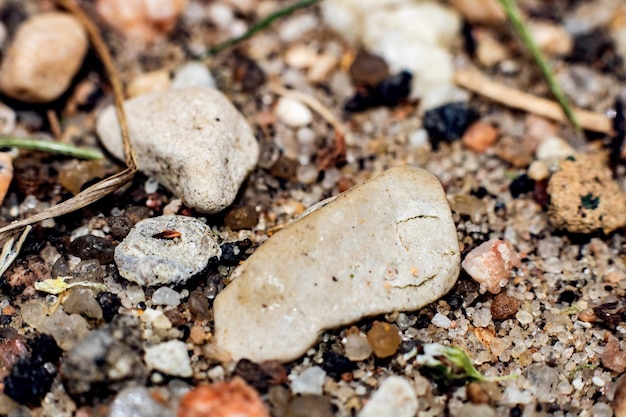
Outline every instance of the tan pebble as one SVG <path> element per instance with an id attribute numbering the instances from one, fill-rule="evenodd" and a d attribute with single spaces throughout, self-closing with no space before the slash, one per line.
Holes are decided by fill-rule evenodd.
<path id="1" fill-rule="evenodd" d="M 527 174 L 529 178 L 538 181 L 542 181 L 548 178 L 550 173 L 549 168 L 543 161 L 539 160 L 535 160 L 529 166 Z"/>
<path id="2" fill-rule="evenodd" d="M 30 18 L 19 26 L 12 42 L 0 68 L 0 88 L 4 94 L 16 99 L 28 102 L 41 103 L 52 101 L 65 92 L 82 63 L 88 46 L 87 36 L 83 27 L 71 14 L 56 12 L 38 14 Z"/>
<path id="3" fill-rule="evenodd" d="M 520 305 L 520 301 L 516 298 L 502 293 L 496 296 L 493 300 L 491 306 L 491 310 L 492 318 L 496 320 L 502 320 L 506 319 L 515 315 L 519 309 Z"/>
<path id="4" fill-rule="evenodd" d="M 503 22 L 505 18 L 504 10 L 497 0 L 451 0 L 451 4 L 471 23 L 480 23 L 495 24 Z"/>
<path id="5" fill-rule="evenodd" d="M 504 45 L 488 33 L 479 31 L 476 37 L 477 45 L 476 56 L 481 65 L 487 67 L 491 67 L 503 61 L 508 58 L 508 52 Z"/>
<path id="6" fill-rule="evenodd" d="M 604 277 L 604 281 L 605 281 L 612 284 L 617 284 L 624 280 L 626 278 L 626 274 L 622 271 L 618 270 L 609 270 Z"/>
<path id="7" fill-rule="evenodd" d="M 126 88 L 126 92 L 129 99 L 138 96 L 158 91 L 164 91 L 170 88 L 170 76 L 168 71 L 164 70 L 159 70 L 151 72 L 145 73 L 133 78 Z"/>
<path id="8" fill-rule="evenodd" d="M 327 80 L 332 70 L 337 67 L 338 63 L 338 58 L 332 55 L 328 54 L 320 54 L 310 68 L 307 74 L 308 79 L 313 82 L 319 83 L 323 82 Z"/>
<path id="9" fill-rule="evenodd" d="M 204 331 L 202 327 L 195 325 L 197 326 L 193 326 L 190 330 L 189 338 L 191 342 L 197 345 L 199 345 L 205 342 L 207 337 L 207 335 Z"/>
<path id="10" fill-rule="evenodd" d="M 596 319 L 595 313 L 590 309 L 586 309 L 582 311 L 581 311 L 578 318 L 582 321 L 591 323 L 595 321 Z"/>
<path id="11" fill-rule="evenodd" d="M 509 274 L 512 268 L 521 264 L 517 254 L 514 252 L 510 243 L 497 239 L 493 239 L 482 244 L 468 253 L 462 263 L 462 267 L 473 279 L 481 284 L 481 290 L 484 286 L 491 293 L 496 294 L 500 292 L 502 287 L 508 282 Z"/>
<path id="12" fill-rule="evenodd" d="M 462 140 L 463 144 L 471 150 L 475 152 L 482 153 L 491 147 L 497 139 L 498 135 L 498 130 L 491 125 L 480 121 L 477 121 L 468 128 L 463 135 Z"/>
<path id="13" fill-rule="evenodd" d="M 13 168 L 12 157 L 9 153 L 2 152 L 0 155 L 0 205 L 3 202 L 13 178 Z"/>
<path id="14" fill-rule="evenodd" d="M 286 64 L 293 68 L 297 69 L 301 69 L 308 68 L 313 65 L 318 55 L 314 50 L 303 44 L 296 44 L 288 49 L 285 53 L 284 59 Z"/>
<path id="15" fill-rule="evenodd" d="M 179 17 L 186 6 L 187 0 L 98 0 L 96 4 L 97 12 L 109 25 L 119 31 L 125 36 L 141 43 L 151 43 L 160 39 L 169 33 L 174 27 Z"/>
<path id="16" fill-rule="evenodd" d="M 556 24 L 546 21 L 532 21 L 528 23 L 528 27 L 534 40 L 541 51 L 548 55 L 556 55 L 565 56 L 570 54 L 573 44 L 572 36 L 562 27 Z"/>
<path id="17" fill-rule="evenodd" d="M 488 404 L 490 400 L 489 394 L 487 392 L 480 383 L 476 382 L 470 382 L 466 387 L 466 394 L 467 398 L 471 403 L 476 404 Z"/>
<path id="18" fill-rule="evenodd" d="M 526 136 L 521 140 L 508 136 L 503 136 L 498 142 L 495 148 L 495 151 L 498 157 L 518 168 L 523 168 L 528 166 L 533 160 L 533 154 L 536 147 L 536 139 Z"/>
<path id="19" fill-rule="evenodd" d="M 549 181 L 547 190 L 550 197 L 550 202 L 548 214 L 551 225 L 558 229 L 564 229 L 573 233 L 590 233 L 600 230 L 609 233 L 626 225 L 626 196 L 621 190 L 618 184 L 614 179 L 602 156 L 595 155 L 577 154 L 569 160 L 565 160 L 561 162 L 559 171 L 552 175 Z"/>
<path id="20" fill-rule="evenodd" d="M 178 411 L 177 417 L 269 417 L 269 413 L 266 408 L 257 391 L 252 388 L 241 378 L 236 377 L 231 380 L 233 381 L 222 382 L 210 385 L 205 385 L 199 386 L 184 395 L 181 400 Z"/>
<path id="21" fill-rule="evenodd" d="M 375 321 L 367 335 L 367 339 L 375 355 L 380 358 L 386 358 L 395 354 L 401 342 L 401 338 L 399 333 L 399 329 L 396 325 L 388 323 L 383 323 Z"/>
<path id="22" fill-rule="evenodd" d="M 525 119 L 525 131 L 527 135 L 536 139 L 539 141 L 544 138 L 552 136 L 556 136 L 557 130 L 556 124 L 554 122 L 539 116 L 532 114 L 528 114 Z"/>

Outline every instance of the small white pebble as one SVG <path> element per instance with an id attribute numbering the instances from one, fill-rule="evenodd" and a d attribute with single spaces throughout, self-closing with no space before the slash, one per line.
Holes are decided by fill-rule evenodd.
<path id="1" fill-rule="evenodd" d="M 294 378 L 291 385 L 291 390 L 294 395 L 300 394 L 304 395 L 308 394 L 313 395 L 321 395 L 323 391 L 322 389 L 326 376 L 326 372 L 321 368 L 317 366 L 312 367 L 307 369 L 299 375 Z"/>
<path id="2" fill-rule="evenodd" d="M 432 319 L 431 321 L 433 325 L 434 325 L 441 328 L 448 329 L 450 328 L 451 324 L 451 320 L 446 316 L 439 313 L 436 313 Z"/>
<path id="3" fill-rule="evenodd" d="M 533 319 L 533 318 L 532 314 L 524 310 L 519 310 L 516 315 L 517 320 L 521 323 L 520 324 L 524 325 L 532 323 Z"/>
<path id="4" fill-rule="evenodd" d="M 592 379 L 592 383 L 597 386 L 600 387 L 604 387 L 605 385 L 605 381 L 599 377 L 598 376 L 594 376 Z"/>
<path id="5" fill-rule="evenodd" d="M 155 177 L 151 177 L 146 180 L 146 181 L 144 185 L 144 189 L 147 194 L 152 194 L 157 192 L 159 186 L 159 182 L 157 178 Z"/>
<path id="6" fill-rule="evenodd" d="M 534 160 L 531 164 L 528 169 L 528 177 L 533 180 L 537 181 L 541 181 L 547 179 L 549 175 L 549 168 L 543 161 L 539 160 Z"/>
<path id="7" fill-rule="evenodd" d="M 559 159 L 564 159 L 575 154 L 575 150 L 568 142 L 561 138 L 556 136 L 545 138 L 538 146 L 536 152 L 536 156 L 538 160 Z"/>
<path id="8" fill-rule="evenodd" d="M 572 384 L 576 390 L 581 390 L 584 388 L 584 384 L 581 378 L 579 377 L 572 381 Z"/>
<path id="9" fill-rule="evenodd" d="M 300 101 L 287 97 L 281 97 L 278 101 L 276 108 L 276 114 L 280 121 L 286 125 L 292 127 L 300 127 L 311 123 L 313 117 L 309 108 Z"/>
<path id="10" fill-rule="evenodd" d="M 320 22 L 318 20 L 314 15 L 307 14 L 297 16 L 285 21 L 278 30 L 280 39 L 285 42 L 293 42 L 302 36 L 307 32 L 313 30 L 318 27 Z"/>
<path id="11" fill-rule="evenodd" d="M 189 377 L 193 374 L 187 349 L 186 344 L 179 340 L 170 340 L 170 341 L 159 344 L 145 349 L 144 360 L 149 369 L 157 370 L 169 375 L 184 377 Z"/>
<path id="12" fill-rule="evenodd" d="M 198 86 L 214 88 L 215 87 L 215 83 L 214 79 L 206 65 L 200 62 L 189 62 L 179 68 L 176 72 L 171 85 L 174 88 L 198 87 Z"/>

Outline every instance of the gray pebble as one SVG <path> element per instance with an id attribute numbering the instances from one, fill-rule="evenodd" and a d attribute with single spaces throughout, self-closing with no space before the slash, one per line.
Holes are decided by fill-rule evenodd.
<path id="1" fill-rule="evenodd" d="M 190 217 L 174 215 L 165 215 L 158 217 L 144 220 L 138 223 L 118 246 L 115 251 L 115 261 L 121 276 L 132 282 L 145 286 L 177 284 L 182 284 L 194 275 L 200 272 L 207 266 L 209 259 L 221 256 L 221 250 L 211 229 L 199 220 Z M 168 230 L 181 234 L 177 237 L 167 237 Z"/>

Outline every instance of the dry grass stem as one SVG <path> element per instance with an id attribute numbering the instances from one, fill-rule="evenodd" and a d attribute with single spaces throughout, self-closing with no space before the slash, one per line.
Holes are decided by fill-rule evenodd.
<path id="1" fill-rule="evenodd" d="M 563 110 L 557 102 L 535 96 L 505 85 L 492 81 L 484 75 L 474 70 L 462 70 L 455 73 L 454 80 L 456 84 L 471 91 L 512 108 L 522 110 L 561 122 L 566 122 L 567 118 Z M 580 109 L 572 109 L 582 129 L 609 134 L 613 133 L 612 124 L 610 118 L 603 114 Z"/>

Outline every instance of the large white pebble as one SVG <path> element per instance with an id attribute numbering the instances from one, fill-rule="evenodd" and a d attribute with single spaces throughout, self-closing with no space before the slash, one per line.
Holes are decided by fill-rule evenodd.
<path id="1" fill-rule="evenodd" d="M 125 103 L 132 145 L 135 151 L 138 168 L 149 176 L 155 176 L 158 181 L 180 197 L 186 205 L 208 213 L 219 212 L 232 203 L 245 177 L 255 167 L 259 153 L 259 146 L 247 121 L 223 94 L 215 89 L 204 87 L 194 87 L 146 94 L 129 100 Z M 123 144 L 114 108 L 108 106 L 97 119 L 97 131 L 105 147 L 117 158 L 124 159 Z"/>
<path id="2" fill-rule="evenodd" d="M 419 403 L 413 386 L 404 378 L 397 376 L 390 376 L 382 382 L 381 386 L 377 390 L 359 413 L 359 417 L 412 417 L 416 415 Z"/>
<path id="3" fill-rule="evenodd" d="M 444 295 L 455 284 L 460 268 L 459 245 L 449 206 L 440 183 L 433 175 L 419 168 L 405 166 L 391 169 L 363 184 L 353 188 L 276 233 L 232 274 L 234 281 L 217 296 L 214 304 L 215 330 L 218 346 L 230 353 L 234 359 L 248 358 L 254 361 L 273 360 L 288 361 L 299 357 L 313 344 L 322 331 L 357 321 L 364 317 L 396 311 L 414 311 Z"/>
<path id="4" fill-rule="evenodd" d="M 170 341 L 159 344 L 145 349 L 144 360 L 149 369 L 157 370 L 168 375 L 184 377 L 189 377 L 193 374 L 187 350 L 186 344 L 179 340 L 170 340 Z"/>
<path id="5" fill-rule="evenodd" d="M 204 269 L 211 258 L 221 256 L 221 250 L 211 229 L 199 220 L 190 217 L 174 215 L 165 215 L 159 217 L 147 219 L 137 223 L 124 240 L 116 247 L 114 259 L 121 276 L 130 281 L 146 286 L 176 284 L 181 284 Z M 180 237 L 168 238 L 162 232 L 173 231 L 180 233 Z"/>
<path id="6" fill-rule="evenodd" d="M 72 79 L 82 64 L 88 45 L 87 35 L 81 23 L 68 13 L 50 12 L 33 16 L 20 25 L 9 48 L 0 68 L 0 88 L 4 94 L 13 98 L 24 101 L 37 103 L 48 102 L 58 98 L 68 87 Z"/>

